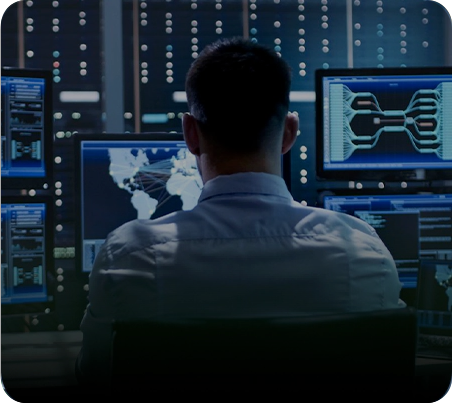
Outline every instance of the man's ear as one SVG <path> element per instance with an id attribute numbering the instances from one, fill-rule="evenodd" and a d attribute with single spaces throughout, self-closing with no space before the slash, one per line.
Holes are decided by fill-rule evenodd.
<path id="1" fill-rule="evenodd" d="M 193 116 L 188 113 L 185 113 L 182 118 L 182 124 L 184 139 L 190 152 L 196 156 L 200 156 L 199 137 L 199 129 L 196 120 Z"/>
<path id="2" fill-rule="evenodd" d="M 299 121 L 298 114 L 289 112 L 285 119 L 284 130 L 282 144 L 282 151 L 281 149 L 282 155 L 286 153 L 291 149 L 295 142 L 297 137 L 299 126 Z"/>

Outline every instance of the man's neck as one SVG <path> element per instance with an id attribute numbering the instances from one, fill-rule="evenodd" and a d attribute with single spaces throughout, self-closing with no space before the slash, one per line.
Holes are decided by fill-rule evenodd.
<path id="1" fill-rule="evenodd" d="M 202 154 L 200 158 L 200 162 L 202 174 L 202 178 L 204 183 L 220 175 L 230 175 L 238 173 L 253 172 L 260 172 L 281 176 L 281 164 L 277 157 L 270 158 L 267 156 L 258 155 L 242 156 L 224 156 L 215 158 L 206 154 Z"/>

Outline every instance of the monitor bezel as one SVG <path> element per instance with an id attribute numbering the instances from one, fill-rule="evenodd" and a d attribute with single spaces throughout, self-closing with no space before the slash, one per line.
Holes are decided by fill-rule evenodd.
<path id="1" fill-rule="evenodd" d="M 54 139 L 53 126 L 53 76 L 51 71 L 39 69 L 10 67 L 5 66 L 1 68 L 1 77 L 10 77 L 37 78 L 45 80 L 44 103 L 45 107 L 44 118 L 44 136 L 42 150 L 43 148 L 43 159 L 45 170 L 45 176 L 41 177 L 18 176 L 10 177 L 1 177 L 2 189 L 47 189 L 52 185 L 53 171 L 53 143 Z"/>
<path id="2" fill-rule="evenodd" d="M 56 274 L 54 260 L 55 234 L 54 223 L 54 198 L 50 195 L 24 196 L 18 195 L 6 195 L 1 198 L 2 204 L 44 204 L 46 209 L 45 218 L 45 263 L 46 283 L 48 300 L 40 302 L 29 302 L 6 304 L 1 304 L 1 309 L 2 317 L 7 317 L 42 314 L 48 314 L 55 311 L 56 287 Z"/>
<path id="3" fill-rule="evenodd" d="M 76 196 L 75 201 L 75 254 L 76 274 L 86 280 L 91 272 L 83 270 L 83 256 L 82 252 L 83 248 L 82 233 L 82 194 L 81 171 L 82 162 L 81 159 L 81 146 L 83 141 L 113 141 L 117 140 L 122 141 L 157 141 L 161 140 L 178 141 L 185 141 L 182 132 L 147 132 L 145 133 L 104 133 L 82 134 L 77 133 L 73 136 L 74 152 L 74 187 Z"/>
<path id="4" fill-rule="evenodd" d="M 345 77 L 362 76 L 396 76 L 419 75 L 433 76 L 436 75 L 452 75 L 452 66 L 439 66 L 435 67 L 400 67 L 378 68 L 348 68 L 326 69 L 319 69 L 315 71 L 315 84 L 316 100 L 315 104 L 316 116 L 316 176 L 318 180 L 333 181 L 384 181 L 388 182 L 411 181 L 417 182 L 452 179 L 452 169 L 447 168 L 441 169 L 432 168 L 412 169 L 373 169 L 351 170 L 329 170 L 324 168 L 324 141 L 323 130 L 324 124 L 323 101 L 323 78 L 331 76 Z"/>

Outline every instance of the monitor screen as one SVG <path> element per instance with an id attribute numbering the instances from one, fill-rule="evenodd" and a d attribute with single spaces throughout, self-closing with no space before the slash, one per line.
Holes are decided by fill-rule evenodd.
<path id="1" fill-rule="evenodd" d="M 7 315 L 37 313 L 47 313 L 53 310 L 54 298 L 53 236 L 52 223 L 52 198 L 38 197 L 21 197 L 3 196 L 1 204 L 1 293 L 2 315 Z"/>
<path id="2" fill-rule="evenodd" d="M 399 272 L 399 277 L 405 288 L 416 288 L 419 263 L 421 259 L 452 260 L 452 195 L 425 194 L 417 195 L 377 195 L 325 196 L 323 202 L 324 208 L 356 216 L 369 223 L 374 228 L 393 256 Z"/>
<path id="3" fill-rule="evenodd" d="M 41 187 L 51 180 L 53 135 L 52 82 L 51 72 L 39 70 L 25 69 L 2 68 L 1 79 L 1 176 L 3 188 L 34 188 Z"/>
<path id="4" fill-rule="evenodd" d="M 317 174 L 319 178 L 343 180 L 411 180 L 445 179 L 452 176 L 452 116 L 448 111 L 452 110 L 452 67 L 424 68 L 338 69 L 316 70 L 316 120 L 317 142 Z"/>
<path id="5" fill-rule="evenodd" d="M 417 308 L 419 332 L 422 334 L 452 336 L 452 260 L 426 260 L 421 263 L 419 274 L 417 301 L 416 308 Z"/>
<path id="6" fill-rule="evenodd" d="M 126 222 L 135 219 L 154 219 L 178 210 L 190 210 L 196 205 L 203 186 L 201 178 L 198 172 L 195 157 L 188 150 L 181 134 L 173 133 L 153 133 L 151 134 L 121 134 L 79 135 L 75 136 L 76 185 L 78 189 L 76 252 L 77 268 L 83 272 L 90 272 L 99 249 L 110 232 Z"/>

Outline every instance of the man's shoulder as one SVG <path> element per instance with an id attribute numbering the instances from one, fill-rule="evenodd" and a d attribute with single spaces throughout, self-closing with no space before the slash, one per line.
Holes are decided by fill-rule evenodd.
<path id="1" fill-rule="evenodd" d="M 318 207 L 305 207 L 305 212 L 304 214 L 296 226 L 297 232 L 306 233 L 321 233 L 332 234 L 353 231 L 358 231 L 373 236 L 376 234 L 375 229 L 360 218 L 344 213 L 324 209 Z"/>
<path id="2" fill-rule="evenodd" d="M 156 245 L 171 241 L 176 237 L 177 231 L 177 225 L 176 221 L 169 219 L 164 220 L 160 219 L 150 220 L 140 219 L 136 219 L 125 223 L 111 232 L 108 236 L 103 246 L 104 252 L 112 258 L 119 258 L 124 255 L 130 254 L 140 250 L 151 248 Z"/>
<path id="3" fill-rule="evenodd" d="M 152 243 L 159 243 L 174 237 L 177 232 L 177 214 L 170 214 L 169 216 L 161 217 L 157 219 L 137 219 L 127 222 L 114 230 L 110 233 L 106 241 L 110 243 L 128 244 L 127 243 L 138 245 L 144 242 L 148 245 Z"/>

